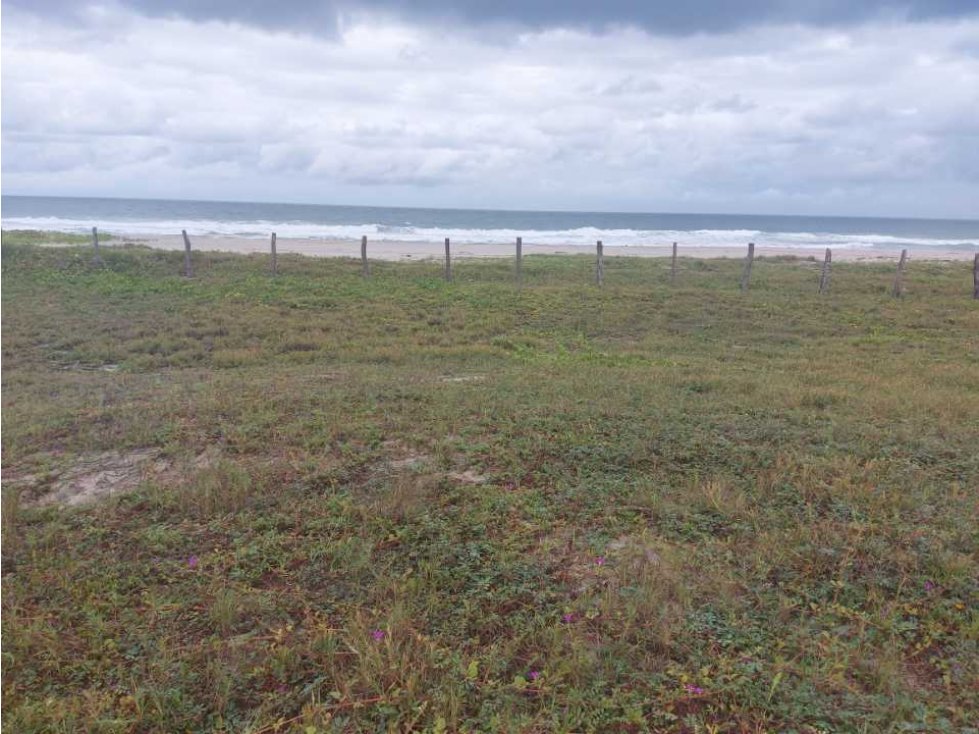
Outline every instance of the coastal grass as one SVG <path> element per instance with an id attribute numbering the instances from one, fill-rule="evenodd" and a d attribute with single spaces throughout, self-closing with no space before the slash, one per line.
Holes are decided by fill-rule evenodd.
<path id="1" fill-rule="evenodd" d="M 4 244 L 19 245 L 33 244 L 38 245 L 82 245 L 91 244 L 92 238 L 90 234 L 77 234 L 39 230 L 4 230 L 2 234 Z M 100 242 L 116 239 L 113 235 L 100 231 L 99 236 Z"/>
<path id="2" fill-rule="evenodd" d="M 740 293 L 738 260 L 682 260 L 676 284 L 670 287 L 668 259 L 607 258 L 604 289 L 594 287 L 591 257 L 526 256 L 519 293 L 509 261 L 456 261 L 453 283 L 442 282 L 440 262 L 372 263 L 373 278 L 363 279 L 358 261 L 280 255 L 277 278 L 264 257 L 195 252 L 194 279 L 180 278 L 182 253 L 107 246 L 98 268 L 86 248 L 42 248 L 3 233 L 3 726 L 13 732 L 545 732 L 837 732 L 974 731 L 979 702 L 979 584 L 976 566 L 979 471 L 979 315 L 968 264 L 909 263 L 904 299 L 890 298 L 893 266 L 837 263 L 829 295 L 817 295 L 818 263 L 790 258 L 756 259 L 750 292 Z M 79 508 L 37 504 L 47 486 L 84 459 L 149 449 L 157 458 L 135 489 Z"/>

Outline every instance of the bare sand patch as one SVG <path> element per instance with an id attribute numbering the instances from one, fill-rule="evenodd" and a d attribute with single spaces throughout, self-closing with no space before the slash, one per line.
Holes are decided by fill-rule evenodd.
<path id="1" fill-rule="evenodd" d="M 472 469 L 468 469 L 460 472 L 448 472 L 447 477 L 459 483 L 475 485 L 480 485 L 489 482 L 489 476 L 479 473 Z"/>
<path id="2" fill-rule="evenodd" d="M 432 456 L 428 454 L 410 448 L 400 441 L 394 440 L 388 440 L 381 445 L 388 457 L 382 462 L 385 467 L 396 472 L 416 470 L 428 465 L 432 462 Z"/>
<path id="3" fill-rule="evenodd" d="M 423 454 L 410 454 L 410 455 L 397 459 L 388 460 L 387 465 L 391 468 L 397 470 L 407 470 L 416 469 L 428 464 L 431 460 L 430 456 Z"/>
<path id="4" fill-rule="evenodd" d="M 41 507 L 55 505 L 72 507 L 88 505 L 104 498 L 134 491 L 146 479 L 166 471 L 171 463 L 161 457 L 161 451 L 152 447 L 127 451 L 113 451 L 85 454 L 80 456 L 65 466 L 40 474 L 26 474 L 8 478 L 13 488 L 27 493 L 30 498 L 24 503 Z"/>
<path id="5" fill-rule="evenodd" d="M 440 378 L 440 382 L 447 383 L 456 383 L 479 382 L 486 380 L 486 375 L 480 374 L 473 374 L 471 375 L 444 376 Z"/>
<path id="6" fill-rule="evenodd" d="M 473 468 L 459 468 L 453 471 L 443 472 L 435 469 L 435 459 L 433 455 L 412 449 L 397 441 L 387 441 L 382 445 L 390 457 L 382 461 L 382 466 L 388 470 L 396 473 L 405 472 L 423 473 L 431 478 L 436 478 L 444 477 L 461 484 L 476 485 L 487 484 L 490 480 L 490 476 L 479 472 Z"/>

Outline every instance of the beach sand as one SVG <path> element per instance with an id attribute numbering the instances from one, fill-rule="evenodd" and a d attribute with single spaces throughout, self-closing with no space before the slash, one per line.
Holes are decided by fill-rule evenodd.
<path id="1" fill-rule="evenodd" d="M 377 240 L 368 242 L 368 257 L 375 260 L 406 261 L 440 259 L 444 257 L 444 243 Z M 277 238 L 278 254 L 297 254 L 322 257 L 360 257 L 360 240 L 338 240 Z M 204 251 L 219 251 L 244 254 L 269 252 L 269 240 L 224 236 L 192 236 L 192 249 Z M 514 256 L 514 242 L 495 244 L 452 243 L 451 250 L 452 258 L 510 258 Z M 888 250 L 878 248 L 848 249 L 833 249 L 833 261 L 887 261 L 899 258 L 901 249 Z M 678 250 L 681 257 L 706 258 L 743 258 L 747 252 L 746 244 L 718 247 L 685 246 L 681 243 Z M 184 244 L 181 236 L 150 236 L 135 234 L 122 236 L 104 244 L 117 245 L 129 242 L 165 250 L 183 250 Z M 947 261 L 972 260 L 976 254 L 972 251 L 940 248 L 909 249 L 909 256 L 914 260 Z M 604 246 L 605 256 L 666 257 L 671 256 L 671 244 L 660 246 Z M 545 245 L 523 242 L 523 255 L 562 254 L 593 255 L 595 248 L 576 245 Z M 824 248 L 786 248 L 756 246 L 756 257 L 790 256 L 823 260 Z"/>

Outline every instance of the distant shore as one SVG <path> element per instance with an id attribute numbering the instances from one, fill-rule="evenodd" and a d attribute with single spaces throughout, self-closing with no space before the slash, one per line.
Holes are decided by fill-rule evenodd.
<path id="1" fill-rule="evenodd" d="M 368 257 L 375 260 L 404 261 L 439 259 L 444 256 L 444 244 L 436 242 L 412 242 L 385 240 L 369 240 Z M 277 241 L 277 252 L 281 254 L 298 254 L 320 257 L 360 257 L 360 241 L 279 237 Z M 243 254 L 269 252 L 269 241 L 262 239 L 226 236 L 193 236 L 192 247 L 197 250 L 229 252 Z M 514 256 L 514 243 L 486 244 L 452 243 L 451 253 L 454 258 L 509 258 Z M 834 248 L 833 261 L 888 261 L 899 257 L 901 248 Z M 716 246 L 685 246 L 680 242 L 679 256 L 705 259 L 716 258 L 740 258 L 746 254 L 746 245 Z M 943 261 L 973 260 L 976 252 L 963 249 L 930 247 L 908 249 L 912 260 Z M 120 244 L 128 242 L 165 250 L 183 250 L 182 236 L 120 235 L 106 244 Z M 606 256 L 667 257 L 671 255 L 671 243 L 660 246 L 604 246 Z M 575 245 L 536 244 L 524 241 L 523 255 L 564 254 L 592 254 L 594 248 Z M 824 248 L 786 247 L 760 247 L 756 248 L 756 257 L 789 256 L 823 259 Z"/>

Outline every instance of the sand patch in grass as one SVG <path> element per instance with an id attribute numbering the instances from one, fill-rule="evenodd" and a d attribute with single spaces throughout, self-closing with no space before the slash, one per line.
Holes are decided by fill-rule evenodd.
<path id="1" fill-rule="evenodd" d="M 165 471 L 170 465 L 168 461 L 162 458 L 160 450 L 152 447 L 127 451 L 113 451 L 85 454 L 80 456 L 65 467 L 53 470 L 44 474 L 27 474 L 9 479 L 13 486 L 33 497 L 28 503 L 41 507 L 55 505 L 71 507 L 88 505 L 104 498 L 135 491 L 145 479 Z"/>

